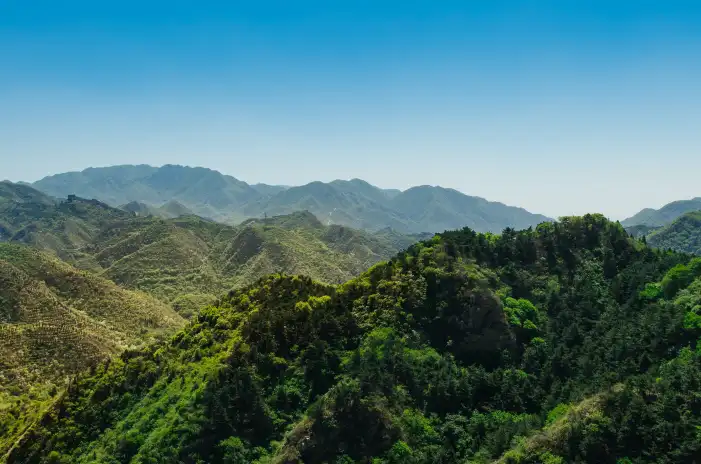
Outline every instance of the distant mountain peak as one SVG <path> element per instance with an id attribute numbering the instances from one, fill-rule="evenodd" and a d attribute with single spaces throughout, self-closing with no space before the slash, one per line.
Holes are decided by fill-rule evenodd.
<path id="1" fill-rule="evenodd" d="M 404 233 L 432 232 L 469 227 L 477 231 L 501 232 L 506 227 L 518 229 L 533 226 L 550 218 L 515 207 L 464 194 L 454 189 L 439 186 L 419 185 L 403 191 L 379 188 L 362 179 L 336 180 L 329 182 L 313 181 L 301 186 L 286 187 L 261 184 L 250 185 L 233 177 L 208 168 L 169 164 L 158 168 L 147 166 L 117 166 L 109 168 L 93 168 L 82 173 L 67 173 L 48 177 L 35 183 L 35 187 L 53 196 L 64 197 L 68 194 L 97 199 L 113 206 L 128 204 L 135 201 L 151 205 L 161 205 L 174 200 L 193 214 L 232 224 L 253 217 L 285 215 L 306 209 L 326 224 L 333 223 L 371 231 L 389 227 Z"/>

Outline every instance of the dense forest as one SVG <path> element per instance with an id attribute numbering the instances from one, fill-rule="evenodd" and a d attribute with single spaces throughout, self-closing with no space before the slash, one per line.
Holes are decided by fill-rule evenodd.
<path id="1" fill-rule="evenodd" d="M 130 350 L 79 375 L 23 436 L 4 451 L 8 463 L 421 463 L 596 463 L 692 462 L 701 458 L 701 354 L 696 343 L 701 331 L 701 258 L 650 248 L 601 216 L 571 217 L 519 232 L 507 228 L 501 235 L 479 234 L 469 229 L 444 233 L 417 244 L 338 287 L 322 284 L 305 277 L 276 274 L 229 294 L 219 305 L 203 309 L 188 326 L 165 341 L 137 350 Z"/>
<path id="2" fill-rule="evenodd" d="M 673 250 L 697 255 L 701 255 L 701 211 L 693 211 L 685 214 L 676 219 L 670 224 L 666 226 L 652 230 L 646 237 L 647 242 L 654 247 Z"/>

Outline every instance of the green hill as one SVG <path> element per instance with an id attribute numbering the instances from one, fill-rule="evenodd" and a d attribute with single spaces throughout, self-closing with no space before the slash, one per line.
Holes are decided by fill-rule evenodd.
<path id="1" fill-rule="evenodd" d="M 371 463 L 544 463 L 595 462 L 599 463 L 694 462 L 701 452 L 698 430 L 701 418 L 701 355 L 695 344 L 701 333 L 701 262 L 680 254 L 654 251 L 599 215 L 542 224 L 535 230 L 483 236 L 468 229 L 441 234 L 418 244 L 336 288 L 304 277 L 273 275 L 232 293 L 217 306 L 202 311 L 185 329 L 162 343 L 131 351 L 80 376 L 7 451 L 7 463 Z"/>
<path id="2" fill-rule="evenodd" d="M 62 385 L 67 377 L 127 348 L 152 341 L 156 337 L 182 327 L 184 320 L 166 305 L 144 294 L 127 291 L 104 279 L 79 271 L 50 255 L 23 245 L 5 244 L 0 244 L 0 435 L 13 436 L 21 431 L 20 423 L 9 426 L 15 413 L 48 399 L 51 391 Z"/>
<path id="3" fill-rule="evenodd" d="M 326 226 L 308 211 L 261 219 L 249 219 L 239 226 L 225 225 L 188 214 L 189 210 L 174 200 L 157 209 L 142 203 L 132 202 L 117 210 L 95 200 L 86 200 L 76 197 L 61 201 L 52 199 L 29 187 L 5 183 L 4 209 L 0 209 L 0 222 L 5 224 L 5 240 L 24 243 L 51 252 L 73 265 L 88 270 L 128 288 L 142 290 L 173 304 L 185 315 L 189 315 L 204 303 L 211 302 L 230 289 L 248 284 L 265 275 L 275 272 L 298 273 L 329 283 L 340 283 L 359 274 L 376 262 L 386 259 L 419 239 L 418 235 L 401 234 L 390 229 L 373 234 L 336 225 Z M 162 216 L 179 216 L 171 220 Z"/>
<path id="4" fill-rule="evenodd" d="M 530 213 L 524 209 L 508 206 L 463 194 L 455 190 L 428 186 L 415 187 L 404 192 L 381 189 L 359 179 L 333 181 L 328 183 L 314 182 L 301 186 L 288 187 L 259 184 L 252 185 L 209 169 L 167 165 L 160 168 L 145 166 L 119 166 L 89 169 L 47 177 L 33 184 L 36 188 L 56 197 L 65 197 L 72 194 L 87 198 L 95 198 L 114 206 L 139 202 L 148 205 L 159 205 L 176 200 L 184 208 L 197 215 L 232 224 L 251 218 L 288 214 L 304 210 L 312 212 L 325 224 L 337 224 L 359 229 L 374 231 L 389 227 L 403 233 L 437 232 L 468 226 L 478 231 L 501 232 L 505 227 L 526 228 L 547 220 L 545 216 Z"/>
<path id="5" fill-rule="evenodd" d="M 687 213 L 674 220 L 671 224 L 653 231 L 646 237 L 648 243 L 652 246 L 660 248 L 673 250 L 697 255 L 701 255 L 701 211 L 694 211 L 696 212 Z"/>
<path id="6" fill-rule="evenodd" d="M 86 269 L 96 269 L 97 265 L 86 248 L 92 243 L 97 233 L 117 222 L 127 220 L 133 217 L 133 213 L 110 207 L 96 200 L 88 200 L 72 196 L 62 200 L 53 199 L 28 186 L 6 182 L 0 182 L 0 242 L 7 241 L 27 244 L 40 249 L 52 252 L 64 260 Z"/>
<path id="7" fill-rule="evenodd" d="M 188 315 L 194 308 L 187 308 L 187 301 L 211 301 L 217 296 L 233 288 L 244 286 L 267 274 L 281 272 L 309 275 L 318 280 L 330 283 L 339 283 L 351 278 L 378 261 L 386 259 L 415 241 L 413 236 L 404 236 L 400 239 L 371 234 L 339 226 L 324 226 L 310 213 L 297 213 L 289 215 L 258 220 L 249 220 L 237 228 L 204 220 L 193 216 L 170 220 L 149 218 L 138 221 L 133 220 L 121 227 L 108 229 L 96 238 L 92 251 L 96 260 L 103 270 L 102 275 L 126 287 L 144 290 L 166 301 L 177 301 L 178 306 Z"/>
<path id="8" fill-rule="evenodd" d="M 658 227 L 669 224 L 679 217 L 686 213 L 701 210 L 701 197 L 688 200 L 675 201 L 664 206 L 658 210 L 647 208 L 643 210 L 631 217 L 621 222 L 626 227 L 638 225 L 644 225 Z"/>

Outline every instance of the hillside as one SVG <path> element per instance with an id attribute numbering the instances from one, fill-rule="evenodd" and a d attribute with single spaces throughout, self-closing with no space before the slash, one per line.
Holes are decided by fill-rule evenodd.
<path id="1" fill-rule="evenodd" d="M 399 233 L 389 229 L 373 234 L 336 225 L 326 226 L 308 211 L 261 219 L 251 219 L 236 227 L 215 222 L 188 214 L 189 210 L 174 200 L 159 209 L 134 201 L 117 210 L 95 200 L 86 200 L 76 197 L 61 201 L 52 199 L 29 187 L 6 183 L 3 187 L 7 193 L 0 214 L 0 220 L 6 232 L 2 240 L 27 244 L 51 252 L 73 265 L 93 272 L 128 288 L 142 290 L 175 305 L 182 314 L 189 315 L 203 304 L 211 302 L 230 289 L 248 284 L 265 275 L 275 272 L 300 273 L 328 283 L 340 283 L 359 274 L 376 262 L 386 259 L 424 236 Z M 175 215 L 180 217 L 169 219 L 162 217 Z"/>
<path id="2" fill-rule="evenodd" d="M 170 220 L 150 218 L 130 222 L 119 229 L 108 229 L 97 237 L 91 251 L 103 270 L 102 275 L 126 287 L 144 290 L 166 301 L 173 302 L 188 316 L 203 301 L 212 301 L 219 295 L 233 288 L 244 286 L 267 274 L 279 272 L 304 274 L 328 283 L 339 283 L 351 278 L 373 264 L 392 255 L 416 241 L 414 236 L 374 235 L 340 226 L 324 226 L 311 213 L 294 214 L 258 220 L 250 220 L 238 227 L 209 222 L 193 216 Z"/>
<path id="3" fill-rule="evenodd" d="M 133 213 L 109 207 L 105 204 L 95 200 L 87 200 L 75 196 L 60 200 L 49 197 L 28 186 L 6 182 L 0 182 L 0 242 L 7 241 L 27 244 L 36 248 L 52 252 L 62 259 L 86 269 L 96 269 L 97 265 L 85 248 L 92 243 L 97 233 L 117 222 L 127 220 L 133 217 Z"/>
<path id="4" fill-rule="evenodd" d="M 463 194 L 455 190 L 429 186 L 415 187 L 404 192 L 377 188 L 360 179 L 338 180 L 327 183 L 317 181 L 302 186 L 286 187 L 261 184 L 249 185 L 242 181 L 209 169 L 167 165 L 160 168 L 145 166 L 117 166 L 105 168 L 94 168 L 47 177 L 33 184 L 35 188 L 56 197 L 65 197 L 72 194 L 87 198 L 95 198 L 114 206 L 139 202 L 151 207 L 175 200 L 184 208 L 197 215 L 232 224 L 251 218 L 288 214 L 304 210 L 312 212 L 325 224 L 335 224 L 372 231 L 389 227 L 402 233 L 438 232 L 468 226 L 478 231 L 501 232 L 505 227 L 526 228 L 548 220 L 545 216 L 530 213 L 526 210 Z"/>
<path id="5" fill-rule="evenodd" d="M 182 327 L 185 321 L 169 307 L 147 295 L 127 291 L 104 279 L 79 271 L 51 256 L 23 245 L 0 244 L 0 435 L 12 435 L 17 432 L 7 432 L 8 422 L 18 410 L 46 399 L 50 391 L 63 384 L 67 376 L 81 371 L 107 357 L 118 353 L 125 349 L 151 341 L 156 337 Z"/>
<path id="6" fill-rule="evenodd" d="M 697 429 L 701 419 L 701 355 L 695 347 L 701 332 L 701 263 L 684 255 L 654 251 L 599 215 L 543 224 L 533 231 L 507 231 L 501 236 L 477 234 L 468 229 L 437 235 L 336 288 L 299 276 L 273 275 L 232 293 L 217 306 L 201 312 L 189 326 L 163 343 L 132 351 L 77 378 L 63 396 L 7 452 L 7 463 L 250 463 L 448 463 L 465 462 L 544 463 L 595 462 L 600 463 L 693 462 L 701 452 Z"/>
<path id="7" fill-rule="evenodd" d="M 701 197 L 688 200 L 681 200 L 670 203 L 657 210 L 648 208 L 644 209 L 631 217 L 621 222 L 626 227 L 638 225 L 643 225 L 657 227 L 663 226 L 669 224 L 677 218 L 686 213 L 701 210 Z"/>
<path id="8" fill-rule="evenodd" d="M 701 211 L 694 211 L 696 212 L 687 213 L 674 220 L 671 224 L 653 231 L 646 237 L 648 243 L 652 246 L 659 248 L 668 249 L 697 255 L 701 255 Z"/>

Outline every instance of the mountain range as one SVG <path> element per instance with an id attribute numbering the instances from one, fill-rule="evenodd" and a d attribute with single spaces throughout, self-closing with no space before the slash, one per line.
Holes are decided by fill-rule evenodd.
<path id="1" fill-rule="evenodd" d="M 324 463 L 423 464 L 484 463 L 524 464 L 694 462 L 701 453 L 698 431 L 701 420 L 701 353 L 697 345 L 701 330 L 701 258 L 653 250 L 601 216 L 593 215 L 541 224 L 537 229 L 485 235 L 466 229 L 435 235 L 339 286 L 321 284 L 305 277 L 274 274 L 228 294 L 167 340 L 127 352 L 77 376 L 64 393 L 45 406 L 17 437 L 1 450 L 8 463 L 197 463 L 318 464 Z"/>
<path id="2" fill-rule="evenodd" d="M 688 254 L 701 253 L 701 215 L 692 202 L 676 202 L 657 211 L 647 210 L 621 225 L 596 215 L 517 225 L 515 209 L 439 187 L 417 187 L 404 191 L 380 189 L 360 180 L 316 182 L 300 187 L 253 185 L 202 168 L 125 166 L 61 175 L 41 180 L 64 192 L 27 184 L 0 183 L 0 461 L 15 464 L 97 463 L 414 464 L 490 463 L 521 464 L 692 462 L 701 458 L 701 345 L 701 260 Z M 414 233 L 427 225 L 452 229 L 441 233 Z M 452 224 L 465 220 L 486 233 Z M 499 221 L 505 225 L 500 234 L 490 233 Z"/>
<path id="3" fill-rule="evenodd" d="M 158 167 L 140 165 L 94 168 L 47 177 L 34 183 L 35 188 L 55 197 L 64 198 L 70 195 L 99 200 L 115 207 L 138 202 L 149 208 L 161 208 L 168 202 L 177 201 L 181 206 L 202 217 L 232 224 L 238 223 L 247 218 L 288 214 L 303 210 L 310 211 L 326 224 L 336 224 L 372 231 L 389 227 L 403 233 L 438 232 L 467 226 L 479 231 L 499 232 L 507 227 L 523 229 L 548 220 L 545 216 L 531 213 L 523 209 L 463 194 L 453 189 L 429 186 L 417 186 L 404 191 L 379 188 L 359 179 L 334 181 L 329 183 L 317 182 L 292 187 L 257 184 L 252 185 L 210 169 L 169 165 Z"/>
<path id="4" fill-rule="evenodd" d="M 157 337 L 168 336 L 202 308 L 215 303 L 229 290 L 251 284 L 263 276 L 276 272 L 303 273 L 325 282 L 339 283 L 349 279 L 381 260 L 427 236 L 401 234 L 389 228 L 371 233 L 336 225 L 325 226 L 309 211 L 250 220 L 236 227 L 194 216 L 174 199 L 158 209 L 134 201 L 116 209 L 97 200 L 73 196 L 59 200 L 26 185 L 0 181 L 0 438 L 0 445 L 15 440 L 64 387 L 66 379 L 130 347 L 152 342 Z"/>
<path id="5" fill-rule="evenodd" d="M 303 211 L 285 215 L 246 220 L 238 226 L 227 225 L 195 216 L 172 200 L 156 212 L 140 203 L 128 203 L 121 209 L 111 207 L 97 200 L 88 200 L 72 195 L 64 200 L 55 199 L 26 185 L 1 182 L 0 187 L 0 241 L 26 244 L 51 253 L 78 268 L 88 270 L 128 288 L 142 290 L 176 306 L 183 314 L 188 315 L 196 308 L 233 288 L 247 284 L 265 275 L 276 272 L 300 273 L 328 283 L 340 283 L 353 277 L 380 260 L 385 259 L 429 234 L 402 234 L 388 227 L 372 233 L 337 225 L 323 225 L 314 214 Z M 175 217 L 179 212 L 187 215 Z"/>

